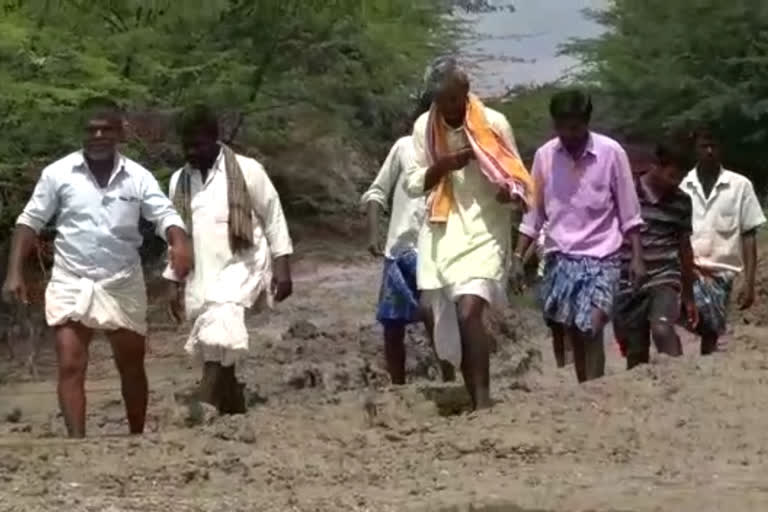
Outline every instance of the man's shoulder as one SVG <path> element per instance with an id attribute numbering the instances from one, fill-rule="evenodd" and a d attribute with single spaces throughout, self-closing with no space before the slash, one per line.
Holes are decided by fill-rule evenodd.
<path id="1" fill-rule="evenodd" d="M 247 156 L 236 152 L 235 156 L 238 164 L 244 172 L 264 171 L 264 167 L 259 161 L 252 157 Z"/>
<path id="2" fill-rule="evenodd" d="M 552 152 L 559 146 L 560 142 L 558 137 L 554 137 L 543 144 L 536 151 L 537 155 Z"/>
<path id="3" fill-rule="evenodd" d="M 65 173 L 71 172 L 75 167 L 83 164 L 84 162 L 82 151 L 75 151 L 49 164 L 43 169 L 42 173 L 52 177 L 57 177 Z"/>
<path id="4" fill-rule="evenodd" d="M 742 174 L 728 169 L 723 169 L 722 171 L 723 177 L 727 179 L 731 183 L 735 185 L 740 188 L 749 187 L 753 186 L 752 182 L 749 178 Z"/>
<path id="5" fill-rule="evenodd" d="M 591 136 L 594 144 L 603 150 L 619 153 L 626 155 L 626 151 L 622 145 L 616 140 L 606 135 L 599 133 L 595 132 L 591 132 Z"/>
<path id="6" fill-rule="evenodd" d="M 484 106 L 484 110 L 486 118 L 491 124 L 493 124 L 501 122 L 506 123 L 508 122 L 506 115 L 501 112 L 487 106 Z"/>
<path id="7" fill-rule="evenodd" d="M 142 178 L 148 176 L 153 176 L 151 172 L 145 167 L 139 163 L 124 155 L 120 155 L 120 156 L 124 170 L 130 174 L 139 178 Z"/>

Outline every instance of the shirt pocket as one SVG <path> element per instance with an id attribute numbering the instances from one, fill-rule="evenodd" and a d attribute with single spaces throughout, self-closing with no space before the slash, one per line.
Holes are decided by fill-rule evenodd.
<path id="1" fill-rule="evenodd" d="M 715 230 L 720 233 L 730 234 L 738 230 L 739 221 L 735 206 L 730 204 L 723 208 L 722 208 L 720 212 L 714 216 L 713 226 Z"/>
<path id="2" fill-rule="evenodd" d="M 113 233 L 120 238 L 131 238 L 137 236 L 141 210 L 141 203 L 139 198 L 135 195 L 127 193 L 121 193 L 105 197 L 105 208 L 109 223 L 113 228 Z"/>
<path id="3" fill-rule="evenodd" d="M 599 212 L 607 209 L 610 197 L 610 189 L 609 184 L 590 182 L 581 185 L 577 190 L 574 196 L 573 201 L 574 206 L 593 212 Z"/>

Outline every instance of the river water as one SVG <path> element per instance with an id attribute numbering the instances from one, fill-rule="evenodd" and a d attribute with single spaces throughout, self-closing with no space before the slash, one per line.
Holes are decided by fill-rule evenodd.
<path id="1" fill-rule="evenodd" d="M 562 77 L 579 64 L 573 58 L 557 56 L 558 46 L 573 37 L 592 37 L 600 34 L 602 28 L 584 16 L 581 11 L 588 8 L 604 8 L 610 0 L 515 0 L 515 12 L 502 12 L 478 15 L 471 18 L 480 36 L 478 40 L 466 46 L 463 52 L 479 66 L 473 71 L 475 88 L 478 92 L 488 95 L 502 94 L 508 87 L 516 85 L 549 82 Z"/>

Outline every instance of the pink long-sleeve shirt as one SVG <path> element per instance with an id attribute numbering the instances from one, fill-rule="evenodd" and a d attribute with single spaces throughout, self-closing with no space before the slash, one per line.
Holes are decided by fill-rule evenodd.
<path id="1" fill-rule="evenodd" d="M 538 149 L 535 156 L 532 171 L 538 197 L 536 202 L 524 217 L 520 227 L 520 232 L 533 239 L 537 238 L 545 222 L 548 224 L 544 248 L 545 253 L 557 252 L 572 256 L 583 256 L 603 258 L 613 255 L 618 251 L 627 232 L 643 225 L 640 207 L 627 154 L 618 142 L 599 134 L 591 133 L 583 155 L 576 161 L 556 137 Z"/>

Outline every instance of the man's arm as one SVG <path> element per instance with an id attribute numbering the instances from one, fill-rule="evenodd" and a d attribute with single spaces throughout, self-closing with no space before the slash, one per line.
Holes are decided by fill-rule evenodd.
<path id="1" fill-rule="evenodd" d="M 54 215 L 59 207 L 57 187 L 51 168 L 46 168 L 42 173 L 36 185 L 31 198 L 18 218 L 16 227 L 13 234 L 9 256 L 6 280 L 3 287 L 3 291 L 6 299 L 12 299 L 25 304 L 28 300 L 23 275 L 23 269 L 24 263 L 30 255 L 36 243 L 38 234 Z"/>
<path id="2" fill-rule="evenodd" d="M 767 222 L 751 182 L 746 182 L 743 189 L 740 210 L 740 229 L 742 233 L 742 256 L 744 263 L 744 287 L 739 296 L 739 305 L 741 309 L 748 309 L 753 305 L 755 298 L 755 291 L 757 256 L 757 230 Z"/>
<path id="3" fill-rule="evenodd" d="M 535 203 L 524 215 L 518 229 L 519 235 L 516 249 L 514 252 L 514 257 L 521 260 L 526 253 L 533 242 L 537 239 L 546 219 L 546 211 L 544 202 L 545 172 L 544 165 L 545 157 L 540 149 L 535 154 L 531 172 L 534 184 L 535 192 Z"/>
<path id="4" fill-rule="evenodd" d="M 147 171 L 143 176 L 140 186 L 141 194 L 141 215 L 147 220 L 155 225 L 157 235 L 166 240 L 169 246 L 169 263 L 177 279 L 184 280 L 190 272 L 193 264 L 191 243 L 182 219 L 176 211 L 171 201 L 162 191 L 155 177 Z"/>
<path id="5" fill-rule="evenodd" d="M 361 203 L 366 206 L 367 212 L 368 234 L 368 250 L 375 256 L 383 256 L 383 251 L 381 245 L 381 239 L 379 231 L 379 221 L 382 209 L 386 208 L 390 201 L 402 169 L 399 160 L 399 153 L 409 149 L 401 146 L 410 142 L 399 142 L 392 147 L 379 172 L 374 181 L 362 197 Z"/>
<path id="6" fill-rule="evenodd" d="M 412 138 L 413 142 L 412 162 L 406 168 L 406 189 L 409 195 L 416 197 L 422 196 L 429 192 L 438 185 L 442 178 L 454 171 L 465 167 L 473 157 L 473 151 L 469 148 L 441 157 L 437 162 L 431 163 L 425 143 L 426 139 L 428 116 L 424 115 L 418 119 L 414 125 Z"/>
<path id="7" fill-rule="evenodd" d="M 637 286 L 645 276 L 646 271 L 643 259 L 642 246 L 640 236 L 640 231 L 644 223 L 642 219 L 640 205 L 630 164 L 627 154 L 622 148 L 616 152 L 611 184 L 612 192 L 618 212 L 620 227 L 624 236 L 630 240 L 632 251 L 632 257 L 630 265 L 630 273 L 635 284 Z"/>
<path id="8" fill-rule="evenodd" d="M 756 269 L 757 267 L 757 230 L 754 229 L 742 234 L 742 247 L 744 266 L 744 283 L 745 288 L 741 293 L 739 299 L 739 307 L 742 309 L 749 309 L 754 304 L 755 298 Z"/>
<path id="9" fill-rule="evenodd" d="M 694 256 L 689 233 L 685 233 L 680 236 L 680 247 L 679 249 L 681 261 L 682 285 L 682 295 L 683 301 L 693 302 L 693 286 L 695 279 L 695 267 Z"/>
<path id="10" fill-rule="evenodd" d="M 280 302 L 292 295 L 292 282 L 290 262 L 290 256 L 293 252 L 293 246 L 279 196 L 273 184 L 261 164 L 251 159 L 242 159 L 240 163 L 255 212 L 262 222 L 273 260 L 273 270 L 274 274 L 273 289 L 275 300 Z"/>

